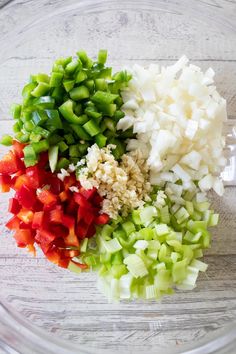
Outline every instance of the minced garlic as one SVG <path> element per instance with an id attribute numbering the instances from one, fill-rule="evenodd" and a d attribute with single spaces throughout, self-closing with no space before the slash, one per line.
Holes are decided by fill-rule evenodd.
<path id="1" fill-rule="evenodd" d="M 134 151 L 128 154 L 124 154 L 120 162 L 116 161 L 111 152 L 112 146 L 110 146 L 100 149 L 96 144 L 88 149 L 88 153 L 86 157 L 86 167 L 82 167 L 80 171 L 79 178 L 81 184 L 84 188 L 89 189 L 93 187 L 97 188 L 99 193 L 104 199 L 102 208 L 102 212 L 106 213 L 112 218 L 116 218 L 120 212 L 124 217 L 132 209 L 143 206 L 144 202 L 149 200 L 148 195 L 151 189 L 151 186 L 149 182 L 148 168 L 144 159 L 140 151 Z"/>

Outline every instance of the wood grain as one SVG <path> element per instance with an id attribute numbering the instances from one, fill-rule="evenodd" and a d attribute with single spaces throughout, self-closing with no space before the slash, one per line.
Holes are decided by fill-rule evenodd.
<path id="1" fill-rule="evenodd" d="M 3 6 L 6 0 L 0 0 L 0 115 L 0 134 L 9 133 L 13 123 L 10 119 L 9 110 L 10 103 L 20 99 L 20 89 L 31 72 L 48 71 L 53 59 L 58 56 L 74 53 L 79 48 L 84 48 L 94 56 L 99 47 L 107 47 L 110 53 L 110 62 L 115 68 L 138 61 L 145 64 L 157 60 L 164 64 L 171 63 L 184 53 L 196 64 L 205 69 L 210 66 L 215 70 L 218 90 L 228 100 L 228 112 L 232 119 L 236 116 L 236 27 L 235 22 L 236 2 L 227 0 L 183 1 L 146 1 L 140 10 L 141 1 L 106 1 L 101 2 L 88 0 L 85 9 L 83 1 L 66 0 L 48 1 L 17 0 Z M 221 223 L 213 232 L 212 248 L 206 253 L 205 260 L 210 265 L 207 274 L 201 275 L 196 289 L 191 292 L 177 292 L 173 297 L 166 297 L 160 302 L 123 302 L 119 304 L 110 304 L 96 289 L 96 276 L 88 272 L 79 277 L 48 263 L 40 253 L 34 258 L 21 249 L 17 249 L 10 233 L 5 229 L 4 224 L 9 216 L 7 212 L 7 195 L 0 195 L 0 233 L 1 237 L 0 252 L 0 298 L 6 299 L 9 304 L 31 322 L 43 328 L 54 336 L 73 341 L 97 353 L 163 353 L 165 347 L 179 347 L 182 353 L 182 344 L 193 342 L 228 323 L 236 317 L 236 187 L 227 187 L 223 199 L 213 197 L 214 208 L 221 213 Z M 6 150 L 0 147 L 0 156 Z M 150 11 L 152 4 L 156 11 Z"/>

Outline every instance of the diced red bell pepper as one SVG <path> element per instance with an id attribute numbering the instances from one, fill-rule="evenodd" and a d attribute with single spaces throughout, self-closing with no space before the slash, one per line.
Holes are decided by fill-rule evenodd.
<path id="1" fill-rule="evenodd" d="M 23 158 L 24 157 L 24 153 L 23 150 L 26 145 L 26 144 L 21 143 L 15 140 L 13 140 L 13 145 L 12 143 L 13 150 L 16 156 L 20 158 Z"/>
<path id="2" fill-rule="evenodd" d="M 94 221 L 95 217 L 96 217 L 94 211 L 93 213 L 93 209 L 88 209 L 81 207 L 78 208 L 77 218 L 78 222 L 83 219 L 85 222 L 85 223 L 89 225 Z"/>
<path id="3" fill-rule="evenodd" d="M 6 224 L 6 227 L 11 230 L 18 230 L 20 227 L 20 220 L 17 216 L 13 216 Z"/>
<path id="4" fill-rule="evenodd" d="M 35 258 L 36 255 L 36 250 L 34 245 L 32 244 L 28 245 L 27 244 L 28 251 L 34 255 Z"/>
<path id="5" fill-rule="evenodd" d="M 11 183 L 11 176 L 9 175 L 0 175 L 0 192 L 5 193 L 10 191 Z"/>
<path id="6" fill-rule="evenodd" d="M 36 200 L 36 196 L 35 191 L 24 185 L 22 186 L 21 186 L 17 192 L 16 191 L 15 197 L 22 206 L 23 207 L 27 209 L 31 209 L 33 207 Z"/>
<path id="7" fill-rule="evenodd" d="M 52 243 L 55 239 L 57 236 L 54 234 L 46 230 L 40 229 L 42 230 L 37 231 L 35 239 L 37 243 L 39 243 L 44 253 L 46 253 L 49 249 L 50 248 Z"/>
<path id="8" fill-rule="evenodd" d="M 90 208 L 91 206 L 90 202 L 82 195 L 79 193 L 74 193 L 74 201 L 81 207 L 86 208 Z"/>
<path id="9" fill-rule="evenodd" d="M 48 260 L 55 264 L 59 264 L 60 258 L 61 260 L 61 255 L 59 250 L 57 248 L 53 247 L 49 247 L 46 252 L 44 252 L 46 257 L 47 257 Z"/>
<path id="10" fill-rule="evenodd" d="M 83 239 L 87 237 L 87 233 L 89 228 L 89 225 L 88 224 L 83 221 L 85 220 L 80 220 L 78 224 L 77 225 L 76 230 L 77 236 L 78 234 L 79 239 Z"/>
<path id="11" fill-rule="evenodd" d="M 97 193 L 92 199 L 92 204 L 95 206 L 100 208 L 101 204 L 103 200 L 103 198 Z"/>
<path id="12" fill-rule="evenodd" d="M 70 195 L 68 191 L 62 191 L 59 195 L 59 197 L 61 201 L 62 202 L 63 202 L 69 199 L 69 195 Z"/>
<path id="13" fill-rule="evenodd" d="M 68 230 L 64 225 L 58 224 L 51 224 L 49 227 L 49 231 L 56 235 L 57 237 L 57 245 L 62 247 L 66 246 L 65 245 L 64 239 L 67 237 L 68 233 Z M 63 240 L 63 242 L 59 242 L 59 239 Z"/>
<path id="14" fill-rule="evenodd" d="M 33 220 L 34 214 L 31 210 L 29 210 L 22 208 L 24 209 L 21 209 L 19 213 L 17 215 L 18 218 L 26 224 L 30 224 Z"/>
<path id="15" fill-rule="evenodd" d="M 66 246 L 72 246 L 79 247 L 79 242 L 74 230 L 75 226 L 75 220 L 74 218 L 67 215 L 64 215 L 63 218 L 63 224 L 68 228 L 69 232 L 67 236 L 64 238 Z"/>
<path id="16" fill-rule="evenodd" d="M 48 158 L 48 152 L 44 152 L 40 154 L 39 163 L 38 161 L 38 166 L 40 169 L 40 170 L 45 168 L 45 167 L 48 163 L 49 159 Z"/>
<path id="17" fill-rule="evenodd" d="M 9 200 L 8 211 L 13 214 L 17 214 L 20 211 L 21 207 L 17 199 L 15 198 L 10 198 Z"/>
<path id="18" fill-rule="evenodd" d="M 55 204 L 57 201 L 57 196 L 48 190 L 42 190 L 38 195 L 37 197 L 39 201 L 43 204 L 48 205 Z"/>
<path id="19" fill-rule="evenodd" d="M 75 203 L 74 199 L 70 199 L 67 204 L 66 209 L 66 213 L 70 215 L 76 216 L 78 206 L 76 202 Z"/>
<path id="20" fill-rule="evenodd" d="M 79 256 L 80 253 L 79 250 L 62 250 L 63 256 L 63 257 L 68 258 L 73 258 Z"/>
<path id="21" fill-rule="evenodd" d="M 36 165 L 34 166 L 33 166 L 26 168 L 26 174 L 29 178 L 30 180 L 30 184 L 31 188 L 36 189 L 40 187 L 41 183 L 43 183 L 44 172 L 39 170 L 38 166 Z"/>
<path id="22" fill-rule="evenodd" d="M 68 268 L 68 266 L 71 260 L 70 258 L 63 258 L 65 259 L 60 259 L 58 263 L 58 267 L 59 266 L 63 268 Z"/>
<path id="23" fill-rule="evenodd" d="M 19 167 L 19 163 L 20 159 L 17 158 L 12 151 L 9 151 L 0 161 L 0 174 L 7 175 L 9 175 L 13 174 L 18 171 Z"/>
<path id="24" fill-rule="evenodd" d="M 62 224 L 60 223 L 62 223 L 63 213 L 61 210 L 56 208 L 56 209 L 51 210 L 49 213 L 49 222 L 56 223 Z"/>
<path id="25" fill-rule="evenodd" d="M 86 237 L 89 238 L 94 236 L 96 232 L 96 228 L 94 224 L 90 224 L 87 230 L 87 232 Z"/>
<path id="26" fill-rule="evenodd" d="M 63 183 L 64 184 L 64 188 L 66 191 L 70 189 L 69 188 L 72 186 L 74 186 L 79 183 L 76 180 L 76 178 L 74 174 L 69 175 L 71 176 L 66 176 Z"/>
<path id="27" fill-rule="evenodd" d="M 103 225 L 107 224 L 109 220 L 109 216 L 107 214 L 103 213 L 104 214 L 101 214 L 95 218 L 95 224 L 99 225 Z"/>
<path id="28" fill-rule="evenodd" d="M 58 194 L 61 192 L 62 184 L 62 182 L 55 176 L 50 176 L 50 178 L 48 178 L 47 183 L 48 184 L 50 185 L 50 191 L 55 194 L 57 195 Z"/>
<path id="29" fill-rule="evenodd" d="M 30 188 L 32 188 L 31 185 L 30 178 L 25 174 L 23 174 L 19 176 L 15 179 L 15 182 L 13 187 L 16 191 L 18 190 L 24 185 Z"/>
<path id="30" fill-rule="evenodd" d="M 97 191 L 98 190 L 94 187 L 91 189 L 89 189 L 87 190 L 82 187 L 81 187 L 79 191 L 80 195 L 81 194 L 88 200 L 92 199 L 95 195 Z"/>
<path id="31" fill-rule="evenodd" d="M 31 230 L 27 229 L 20 229 L 22 230 L 17 230 L 14 236 L 15 239 L 17 243 L 18 247 L 25 247 L 30 244 L 33 244 L 34 242 L 34 238 L 32 234 Z"/>
<path id="32" fill-rule="evenodd" d="M 79 263 L 72 260 L 71 261 L 72 263 L 82 269 L 87 269 L 88 267 L 88 265 L 86 264 Z"/>
<path id="33" fill-rule="evenodd" d="M 37 211 L 39 212 L 35 212 L 33 218 L 32 224 L 32 228 L 37 230 L 38 229 L 41 227 L 42 227 L 43 223 L 44 211 Z"/>

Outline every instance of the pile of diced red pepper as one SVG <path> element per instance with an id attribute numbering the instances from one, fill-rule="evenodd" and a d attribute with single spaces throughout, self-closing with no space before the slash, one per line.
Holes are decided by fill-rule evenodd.
<path id="1" fill-rule="evenodd" d="M 48 153 L 42 153 L 38 164 L 34 166 L 26 168 L 23 161 L 23 151 L 24 145 L 14 140 L 12 150 L 7 153 L 0 162 L 0 188 L 2 192 L 8 192 L 12 189 L 15 190 L 15 196 L 9 200 L 9 211 L 14 216 L 5 224 L 9 229 L 15 231 L 14 237 L 19 247 L 28 247 L 29 250 L 35 253 L 35 249 L 34 245 L 38 244 L 47 258 L 60 266 L 67 268 L 73 258 L 79 256 L 80 240 L 92 237 L 96 232 L 96 225 L 101 225 L 105 224 L 109 221 L 109 217 L 105 213 L 100 213 L 101 207 L 102 199 L 95 188 L 88 190 L 83 189 L 73 174 L 64 178 L 63 182 L 53 173 L 47 168 L 48 162 Z M 69 188 L 73 186 L 77 187 L 78 192 L 72 192 Z M 85 266 L 77 262 L 76 263 L 80 268 Z"/>

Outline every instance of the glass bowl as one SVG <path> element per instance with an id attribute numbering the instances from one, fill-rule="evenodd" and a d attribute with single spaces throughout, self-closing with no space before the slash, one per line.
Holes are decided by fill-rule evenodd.
<path id="1" fill-rule="evenodd" d="M 223 173 L 226 189 L 223 199 L 212 196 L 215 209 L 221 214 L 221 222 L 213 233 L 212 248 L 206 252 L 205 261 L 210 265 L 207 273 L 200 276 L 197 288 L 190 292 L 177 291 L 175 295 L 166 297 L 161 301 L 108 303 L 96 288 L 96 274 L 88 273 L 77 276 L 46 261 L 40 253 L 34 258 L 22 249 L 17 249 L 11 235 L 3 225 L 9 217 L 7 210 L 8 195 L 0 195 L 1 220 L 0 225 L 1 236 L 0 259 L 0 347 L 4 353 L 36 354 L 41 353 L 148 353 L 234 353 L 236 342 L 236 242 L 235 234 L 236 220 L 235 153 L 236 149 L 235 134 L 236 103 L 235 96 L 236 68 L 236 46 L 235 3 L 230 1 L 153 1 L 121 0 L 117 1 L 75 0 L 24 0 L 2 1 L 0 3 L 0 101 L 1 133 L 9 133 L 12 125 L 9 112 L 10 103 L 20 100 L 21 88 L 31 73 L 48 72 L 55 58 L 72 54 L 83 47 L 94 58 L 99 48 L 107 48 L 109 53 L 108 61 L 116 69 L 136 62 L 144 64 L 154 61 L 169 65 L 184 53 L 195 63 L 205 69 L 211 65 L 216 72 L 216 83 L 220 93 L 228 100 L 229 123 L 224 127 L 227 135 L 227 152 L 230 164 Z M 6 151 L 1 146 L 1 155 Z"/>

